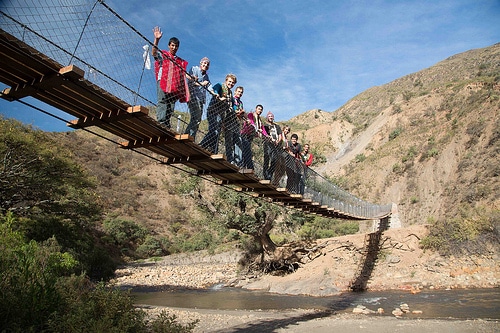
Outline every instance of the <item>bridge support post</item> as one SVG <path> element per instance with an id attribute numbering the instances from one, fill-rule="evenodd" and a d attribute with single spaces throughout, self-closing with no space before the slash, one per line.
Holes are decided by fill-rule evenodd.
<path id="1" fill-rule="evenodd" d="M 393 228 L 391 229 L 397 228 L 401 228 L 402 226 L 401 221 L 399 217 L 398 209 L 397 204 L 393 203 L 392 202 L 391 216 L 390 214 L 389 221 L 389 228 Z"/>

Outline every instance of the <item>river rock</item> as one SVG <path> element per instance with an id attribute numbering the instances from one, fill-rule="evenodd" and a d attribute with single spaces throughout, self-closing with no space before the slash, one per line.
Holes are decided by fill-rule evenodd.
<path id="1" fill-rule="evenodd" d="M 408 313 L 410 312 L 410 308 L 409 308 L 408 304 L 404 303 L 400 305 L 400 308 L 403 313 Z"/>
<path id="2" fill-rule="evenodd" d="M 401 317 L 403 315 L 403 311 L 399 308 L 397 308 L 393 310 L 392 313 L 393 315 L 397 317 Z"/>
<path id="3" fill-rule="evenodd" d="M 370 309 L 366 308 L 366 306 L 362 305 L 358 305 L 353 309 L 353 313 L 358 314 L 372 314 L 376 312 Z"/>

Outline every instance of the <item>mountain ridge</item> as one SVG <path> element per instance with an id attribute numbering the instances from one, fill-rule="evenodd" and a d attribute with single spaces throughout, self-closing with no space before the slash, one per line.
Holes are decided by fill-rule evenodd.
<path id="1" fill-rule="evenodd" d="M 366 200 L 374 202 L 395 202 L 402 207 L 402 222 L 408 224 L 421 223 L 429 219 L 438 219 L 458 215 L 458 210 L 442 202 L 457 202 L 447 192 L 454 182 L 467 176 L 462 167 L 464 163 L 478 164 L 485 155 L 498 160 L 498 144 L 500 77 L 500 43 L 486 48 L 470 50 L 450 57 L 424 70 L 410 74 L 381 86 L 373 87 L 352 98 L 335 112 L 330 113 L 315 109 L 292 118 L 291 123 L 314 124 L 308 128 L 299 131 L 300 137 L 312 145 L 323 149 L 328 163 L 314 167 L 317 171 L 333 178 L 347 177 L 347 190 Z M 498 188 L 498 173 L 494 165 L 487 165 L 482 160 L 483 170 L 477 170 L 474 183 L 468 178 L 469 186 L 487 188 L 480 199 L 474 203 L 498 208 L 498 198 L 494 193 L 494 188 Z M 454 192 L 455 196 L 467 202 L 466 186 L 461 186 L 459 193 Z M 316 125 L 318 118 L 329 123 Z"/>

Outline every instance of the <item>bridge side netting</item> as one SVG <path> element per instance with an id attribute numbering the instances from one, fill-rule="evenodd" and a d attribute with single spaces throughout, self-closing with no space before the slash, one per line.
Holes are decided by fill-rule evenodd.
<path id="1" fill-rule="evenodd" d="M 191 75 L 190 66 L 184 68 L 180 62 L 167 57 L 160 62 L 153 55 L 152 36 L 146 37 L 136 30 L 102 1 L 88 0 L 4 0 L 1 7 L 0 28 L 64 66 L 74 65 L 84 70 L 85 79 L 129 104 L 147 106 L 150 116 L 176 132 L 189 134 L 202 146 L 213 154 L 224 154 L 228 161 L 245 170 L 252 169 L 257 177 L 268 180 L 277 187 L 286 188 L 290 193 L 301 194 L 306 198 L 354 216 L 371 218 L 386 215 L 391 207 L 370 204 L 337 187 L 283 149 L 283 143 L 275 144 L 255 126 L 255 116 L 252 122 L 249 110 L 239 116 L 237 108 L 226 97 L 228 91 L 201 87 L 198 81 L 202 78 Z M 198 94 L 194 91 L 201 88 L 205 101 L 196 108 Z M 158 70 L 170 73 L 163 82 L 157 80 Z M 163 36 L 159 48 L 168 50 L 168 37 Z M 191 121 L 191 114 L 202 113 L 202 120 Z M 265 115 L 261 115 L 260 121 L 265 124 Z M 234 94 L 237 83 L 230 93 Z"/>

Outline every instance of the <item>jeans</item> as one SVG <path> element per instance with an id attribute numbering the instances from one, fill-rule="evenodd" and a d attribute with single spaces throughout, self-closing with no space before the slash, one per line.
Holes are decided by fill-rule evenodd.
<path id="1" fill-rule="evenodd" d="M 221 112 L 218 108 L 213 105 L 210 105 L 207 111 L 208 128 L 208 132 L 200 143 L 200 146 L 208 150 L 213 154 L 218 154 L 218 147 L 221 130 L 223 119 Z"/>
<path id="2" fill-rule="evenodd" d="M 194 138 L 195 138 L 202 118 L 203 109 L 203 105 L 204 105 L 202 101 L 196 98 L 192 98 L 188 101 L 188 105 L 190 114 L 190 121 L 185 131 L 185 134 L 188 134 Z"/>
<path id="3" fill-rule="evenodd" d="M 294 157 L 289 154 L 286 154 L 285 157 L 287 180 L 286 187 L 288 191 L 295 194 L 299 194 L 301 190 L 301 180 L 302 174 L 300 166 L 300 161 Z"/>
<path id="4" fill-rule="evenodd" d="M 271 180 L 275 171 L 278 155 L 282 152 L 277 150 L 282 147 L 277 146 L 273 143 L 268 141 L 264 141 L 264 159 L 263 164 L 264 162 L 263 169 L 264 179 Z"/>
<path id="5" fill-rule="evenodd" d="M 241 139 L 242 160 L 242 164 L 241 167 L 245 169 L 254 169 L 253 159 L 251 147 L 253 136 L 247 135 L 243 135 L 242 134 Z"/>
<path id="6" fill-rule="evenodd" d="M 240 127 L 234 112 L 229 111 L 226 115 L 224 119 L 224 125 L 225 153 L 228 162 L 233 162 L 240 167 L 242 165 L 241 144 Z"/>
<path id="7" fill-rule="evenodd" d="M 161 89 L 159 80 L 157 82 L 157 100 L 158 98 L 156 113 L 157 121 L 161 124 L 165 124 L 169 129 L 171 126 L 170 119 L 174 111 L 175 103 L 177 99 L 176 94 L 168 93 L 165 92 Z"/>

